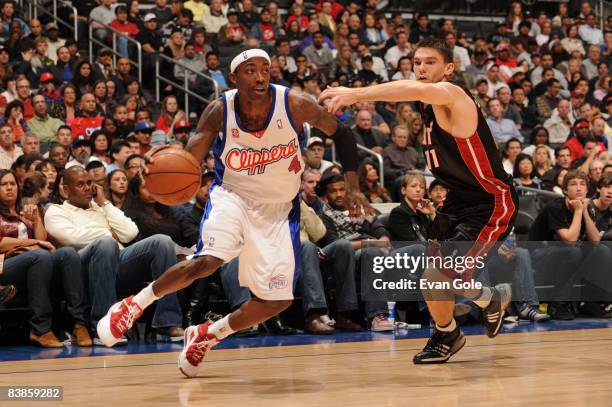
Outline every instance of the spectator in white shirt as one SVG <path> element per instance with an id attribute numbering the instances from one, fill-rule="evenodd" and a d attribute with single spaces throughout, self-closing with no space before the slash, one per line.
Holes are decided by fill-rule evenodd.
<path id="1" fill-rule="evenodd" d="M 461 62 L 461 66 L 460 70 L 465 72 L 467 68 L 471 63 L 468 51 L 463 47 L 456 44 L 456 34 L 453 32 L 448 32 L 445 36 L 445 41 L 447 45 L 453 52 L 454 57 L 459 58 Z"/>
<path id="2" fill-rule="evenodd" d="M 12 126 L 5 124 L 0 127 L 0 169 L 11 169 L 12 165 L 19 156 L 23 155 L 23 152 L 20 146 L 15 145 L 15 141 Z"/>
<path id="3" fill-rule="evenodd" d="M 589 81 L 598 75 L 598 71 L 597 66 L 601 57 L 601 48 L 597 45 L 591 45 L 588 49 L 588 53 L 587 58 L 582 63 L 580 70 L 581 74 Z"/>
<path id="4" fill-rule="evenodd" d="M 89 16 L 90 22 L 94 30 L 94 35 L 98 41 L 106 41 L 108 33 L 108 31 L 103 25 L 110 25 L 112 21 L 116 18 L 113 5 L 113 0 L 100 0 L 100 5 L 96 7 L 91 11 Z"/>
<path id="5" fill-rule="evenodd" d="M 493 98 L 497 96 L 497 91 L 502 88 L 508 86 L 505 81 L 501 79 L 500 74 L 500 67 L 496 64 L 492 64 L 487 71 L 487 76 L 488 90 L 487 97 Z"/>
<path id="6" fill-rule="evenodd" d="M 390 48 L 385 54 L 384 58 L 388 65 L 395 71 L 398 67 L 398 61 L 403 57 L 409 56 L 411 53 L 411 51 L 408 40 L 408 34 L 404 32 L 397 33 L 397 45 Z"/>
<path id="7" fill-rule="evenodd" d="M 138 232 L 137 225 L 106 199 L 103 188 L 93 183 L 91 177 L 84 169 L 75 166 L 65 171 L 63 189 L 68 198 L 62 205 L 50 205 L 43 219 L 47 230 L 62 246 L 71 246 L 78 250 L 89 279 L 91 306 L 91 326 L 94 330 L 98 322 L 117 300 L 117 296 L 124 296 L 141 289 L 147 281 L 155 280 L 176 262 L 174 244 L 168 236 L 156 235 L 140 241 L 126 248 L 122 246 L 137 238 Z M 161 333 L 179 340 L 182 335 L 182 314 L 176 294 L 172 293 L 158 300 L 152 324 Z"/>
<path id="8" fill-rule="evenodd" d="M 597 23 L 596 17 L 592 12 L 586 16 L 586 24 L 582 24 L 579 28 L 579 34 L 580 38 L 588 44 L 593 45 L 598 45 L 603 44 L 603 35 L 602 30 L 596 27 Z"/>

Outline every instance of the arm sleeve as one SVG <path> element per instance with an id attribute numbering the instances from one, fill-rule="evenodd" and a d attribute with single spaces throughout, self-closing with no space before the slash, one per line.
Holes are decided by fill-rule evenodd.
<path id="1" fill-rule="evenodd" d="M 322 220 L 318 217 L 312 208 L 302 202 L 301 205 L 301 221 L 303 225 L 304 229 L 308 235 L 310 240 L 316 242 L 322 239 L 326 234 L 326 229 L 325 225 Z"/>
<path id="2" fill-rule="evenodd" d="M 128 243 L 134 239 L 138 234 L 139 230 L 135 223 L 122 212 L 122 211 L 111 204 L 106 204 L 103 209 L 110 227 L 115 232 L 121 243 Z"/>

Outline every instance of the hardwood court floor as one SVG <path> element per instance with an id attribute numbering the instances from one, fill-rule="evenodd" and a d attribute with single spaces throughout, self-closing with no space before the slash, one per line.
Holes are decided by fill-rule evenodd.
<path id="1" fill-rule="evenodd" d="M 425 339 L 382 340 L 378 341 L 214 350 L 207 357 L 199 378 L 184 379 L 176 368 L 177 352 L 0 362 L 0 385 L 64 385 L 64 401 L 52 403 L 0 402 L 4 406 L 22 405 L 103 406 L 266 406 L 426 406 L 431 407 L 476 406 L 612 406 L 612 329 L 588 329 L 580 330 L 501 334 L 493 341 L 482 335 L 468 336 L 467 346 L 445 365 L 415 366 L 411 361 L 413 354 L 423 346 Z"/>

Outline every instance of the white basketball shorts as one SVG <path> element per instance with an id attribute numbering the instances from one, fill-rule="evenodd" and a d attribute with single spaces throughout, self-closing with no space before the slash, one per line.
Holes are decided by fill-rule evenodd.
<path id="1" fill-rule="evenodd" d="M 284 300 L 293 299 L 294 274 L 298 274 L 301 262 L 299 233 L 300 223 L 299 202 L 297 197 L 293 202 L 281 203 L 259 203 L 248 200 L 221 186 L 216 185 L 212 187 L 200 228 L 200 237 L 195 256 L 210 255 L 221 259 L 226 263 L 239 256 L 239 281 L 241 286 L 248 287 L 256 297 L 266 300 Z"/>

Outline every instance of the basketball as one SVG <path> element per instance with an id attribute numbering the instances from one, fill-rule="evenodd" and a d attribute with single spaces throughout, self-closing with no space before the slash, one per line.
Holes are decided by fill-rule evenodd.
<path id="1" fill-rule="evenodd" d="M 200 187 L 201 170 L 200 165 L 194 157 L 189 153 L 181 149 L 167 148 L 161 150 L 153 155 L 153 162 L 147 164 L 148 174 L 145 175 L 145 184 L 147 189 L 154 197 L 159 202 L 169 206 L 174 206 L 181 205 L 189 201 L 196 193 Z"/>

